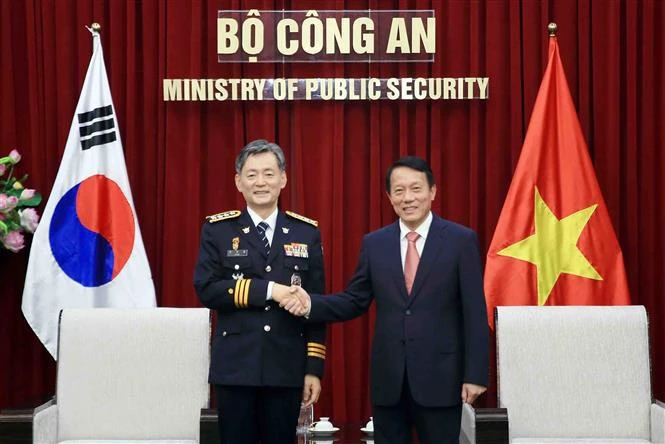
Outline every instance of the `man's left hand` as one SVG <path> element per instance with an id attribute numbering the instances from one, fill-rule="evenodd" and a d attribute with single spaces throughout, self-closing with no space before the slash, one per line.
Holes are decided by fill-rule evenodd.
<path id="1" fill-rule="evenodd" d="M 464 383 L 462 387 L 462 391 L 461 396 L 462 402 L 465 403 L 472 404 L 477 398 L 479 396 L 486 391 L 486 387 L 474 384 L 468 383 Z"/>
<path id="2" fill-rule="evenodd" d="M 307 374 L 304 379 L 303 396 L 303 401 L 302 399 L 303 406 L 308 406 L 313 404 L 317 402 L 319 398 L 321 391 L 321 384 L 320 379 L 316 376 Z"/>

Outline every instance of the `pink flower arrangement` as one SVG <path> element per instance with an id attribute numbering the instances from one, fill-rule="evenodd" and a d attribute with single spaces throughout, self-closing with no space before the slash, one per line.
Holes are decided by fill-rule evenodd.
<path id="1" fill-rule="evenodd" d="M 34 208 L 41 202 L 41 195 L 33 189 L 28 189 L 23 186 L 27 178 L 25 174 L 19 181 L 13 174 L 15 165 L 21 160 L 21 156 L 16 150 L 12 150 L 7 157 L 0 157 L 0 246 L 12 252 L 19 252 L 24 246 L 24 233 L 35 233 L 40 217 Z"/>

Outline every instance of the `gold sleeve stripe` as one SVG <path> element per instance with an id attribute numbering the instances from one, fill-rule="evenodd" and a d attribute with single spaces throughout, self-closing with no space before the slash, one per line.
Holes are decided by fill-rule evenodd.
<path id="1" fill-rule="evenodd" d="M 242 279 L 241 282 L 240 286 L 239 303 L 239 308 L 246 308 L 245 298 L 245 294 L 248 282 L 248 280 Z"/>
<path id="2" fill-rule="evenodd" d="M 243 297 L 243 307 L 248 307 L 249 288 L 251 283 L 251 280 L 245 280 L 245 283 Z"/>
<path id="3" fill-rule="evenodd" d="M 237 280 L 235 285 L 234 296 L 234 305 L 239 308 L 239 292 L 240 288 L 241 280 Z"/>
<path id="4" fill-rule="evenodd" d="M 308 353 L 308 357 L 316 357 L 321 359 L 325 359 L 325 354 L 309 351 Z"/>
<path id="5" fill-rule="evenodd" d="M 237 308 L 242 308 L 242 295 L 244 284 L 244 280 L 240 279 L 238 281 L 236 294 L 235 297 L 235 303 Z"/>
<path id="6" fill-rule="evenodd" d="M 243 281 L 239 279 L 236 284 L 236 289 L 234 297 L 235 306 L 240 309 L 241 303 L 241 297 L 242 291 Z"/>
<path id="7" fill-rule="evenodd" d="M 307 343 L 308 349 L 318 349 L 324 352 L 326 351 L 326 346 L 322 344 L 311 342 L 309 342 Z"/>

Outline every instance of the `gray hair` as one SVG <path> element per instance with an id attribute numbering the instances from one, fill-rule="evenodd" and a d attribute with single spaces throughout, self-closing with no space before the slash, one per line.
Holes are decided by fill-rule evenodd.
<path id="1" fill-rule="evenodd" d="M 235 165 L 236 172 L 239 174 L 244 166 L 248 157 L 252 155 L 268 152 L 274 154 L 277 160 L 280 171 L 284 172 L 286 167 L 285 157 L 281 148 L 276 144 L 263 139 L 251 141 L 245 146 L 244 146 L 236 158 Z"/>

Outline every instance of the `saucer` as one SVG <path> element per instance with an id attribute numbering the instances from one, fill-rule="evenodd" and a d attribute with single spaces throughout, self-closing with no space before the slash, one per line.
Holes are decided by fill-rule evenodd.
<path id="1" fill-rule="evenodd" d="M 364 433 L 368 435 L 373 435 L 374 431 L 373 429 L 371 430 L 364 427 L 363 426 L 360 430 Z"/>
<path id="2" fill-rule="evenodd" d="M 315 436 L 320 436 L 318 437 L 326 436 L 330 436 L 334 434 L 336 432 L 340 430 L 338 427 L 333 427 L 330 429 L 324 430 L 320 430 L 311 427 L 307 430 Z"/>

